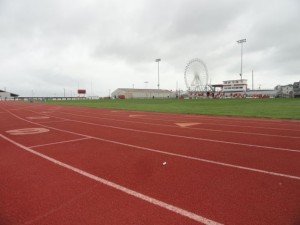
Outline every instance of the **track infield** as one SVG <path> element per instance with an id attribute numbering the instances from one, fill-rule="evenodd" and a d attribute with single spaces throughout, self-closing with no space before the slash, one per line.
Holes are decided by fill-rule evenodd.
<path id="1" fill-rule="evenodd" d="M 20 102 L 0 102 L 0 225 L 14 224 L 18 225 L 33 224 L 92 224 L 154 224 L 159 225 L 172 224 L 198 224 L 295 225 L 300 223 L 300 121 L 228 117 L 195 116 L 74 107 L 24 103 Z"/>

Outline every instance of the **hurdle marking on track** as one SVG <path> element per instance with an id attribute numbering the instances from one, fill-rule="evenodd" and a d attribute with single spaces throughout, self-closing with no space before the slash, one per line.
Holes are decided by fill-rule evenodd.
<path id="1" fill-rule="evenodd" d="M 77 168 L 65 163 L 33 150 L 16 142 L 1 134 L 0 136 L 7 141 L 13 144 L 26 151 L 38 156 L 64 168 L 68 169 L 81 175 L 113 188 L 118 190 L 129 195 L 145 201 L 152 204 L 168 210 L 198 222 L 203 223 L 207 225 L 222 225 L 222 224 L 199 215 L 175 206 L 151 197 L 127 188 L 110 181 L 94 175 Z"/>

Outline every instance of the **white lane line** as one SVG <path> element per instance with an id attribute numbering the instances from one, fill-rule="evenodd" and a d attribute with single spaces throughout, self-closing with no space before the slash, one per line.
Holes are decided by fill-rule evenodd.
<path id="1" fill-rule="evenodd" d="M 248 128 L 255 128 L 270 130 L 291 131 L 299 131 L 296 129 L 280 128 L 270 127 L 266 127 L 270 124 L 266 124 L 266 126 L 265 127 L 259 126 L 241 125 L 237 125 L 225 124 L 221 123 L 222 121 L 220 123 L 216 123 L 217 120 L 220 120 L 215 118 L 213 119 L 208 119 L 213 121 L 214 122 L 209 122 L 201 120 L 193 121 L 194 122 L 198 122 L 202 124 L 211 125 L 216 126 L 214 125 L 221 126 L 235 127 Z M 181 119 L 176 117 L 176 121 L 173 119 L 169 119 L 173 117 L 161 118 L 151 118 L 150 115 L 146 115 L 145 113 L 145 117 L 141 117 L 141 119 L 144 119 L 156 121 L 172 122 L 174 123 L 179 120 Z M 88 112 L 89 114 L 98 115 L 100 115 L 96 113 L 92 113 Z M 111 114 L 107 114 L 107 116 L 112 116 Z M 186 122 L 192 122 L 190 121 L 183 121 Z M 185 117 L 185 115 L 182 115 L 182 117 Z M 279 125 L 277 123 L 273 125 Z M 61 112 L 59 113 L 63 113 L 65 112 Z M 117 115 L 112 115 L 115 116 Z M 290 122 L 292 121 L 287 121 Z M 297 120 L 296 122 L 298 122 Z"/>
<path id="2" fill-rule="evenodd" d="M 54 145 L 67 143 L 80 141 L 89 139 L 91 138 L 86 137 L 84 138 L 76 139 L 64 141 L 56 142 L 45 144 L 38 145 L 32 146 L 27 147 L 29 148 L 36 148 L 41 147 Z"/>
<path id="3" fill-rule="evenodd" d="M 11 135 L 29 135 L 38 134 L 42 133 L 49 132 L 49 129 L 37 127 L 38 128 L 26 128 L 20 129 L 8 130 L 5 132 Z"/>
<path id="4" fill-rule="evenodd" d="M 276 147 L 259 145 L 252 144 L 248 144 L 236 142 L 225 141 L 213 139 L 204 138 L 194 137 L 179 135 L 164 133 L 149 131 L 141 130 L 126 128 L 100 124 L 87 122 L 69 119 L 69 121 L 73 122 L 86 124 L 89 125 L 105 127 L 115 129 L 130 131 L 134 132 L 150 134 L 166 136 L 180 138 L 195 140 L 203 141 L 220 143 L 224 144 L 237 145 L 249 147 L 254 147 L 268 149 L 283 151 L 293 152 L 300 153 L 300 149 L 292 149 Z M 54 118 L 58 118 L 62 119 L 64 118 L 53 116 Z"/>
<path id="5" fill-rule="evenodd" d="M 65 122 L 69 120 L 67 119 L 63 119 L 65 120 L 60 120 L 46 121 L 39 121 L 39 123 L 44 123 L 42 124 L 51 123 L 56 123 Z"/>
<path id="6" fill-rule="evenodd" d="M 164 202 L 143 194 L 127 188 L 110 181 L 94 175 L 72 166 L 40 153 L 33 150 L 16 142 L 1 134 L 0 135 L 1 137 L 7 141 L 13 144 L 26 151 L 38 156 L 64 168 L 68 169 L 81 175 L 113 188 L 140 199 L 152 204 L 168 210 L 188 218 L 207 225 L 220 225 L 222 224 L 199 215 L 180 208 Z"/>
<path id="7" fill-rule="evenodd" d="M 31 117 L 27 117 L 27 119 L 34 120 L 39 120 L 46 119 L 50 119 L 50 117 L 46 116 L 29 116 Z"/>
<path id="8" fill-rule="evenodd" d="M 295 136 L 288 136 L 271 134 L 257 133 L 250 132 L 234 131 L 220 130 L 216 129 L 204 128 L 184 127 L 187 129 L 199 130 L 216 132 L 227 133 L 241 134 L 248 135 L 254 135 L 261 136 L 274 137 L 287 138 L 296 139 L 300 139 L 300 135 L 299 137 Z M 112 121 L 129 123 L 142 124 L 156 126 L 172 127 L 176 127 L 177 128 L 179 126 L 160 124 L 148 123 L 144 122 L 132 121 L 116 119 L 107 118 L 92 116 L 81 115 L 63 112 L 61 112 L 59 113 L 70 115 L 82 117 L 91 118 L 95 118 L 103 120 L 108 120 Z M 201 124 L 203 123 L 199 123 L 197 124 Z M 173 120 L 169 120 L 172 121 L 173 123 Z"/>
<path id="9" fill-rule="evenodd" d="M 187 159 L 199 161 L 212 164 L 238 169 L 250 171 L 265 174 L 282 177 L 293 179 L 300 180 L 300 177 L 286 174 L 279 173 L 263 170 L 246 167 L 232 164 L 224 163 L 216 161 L 193 157 L 179 154 L 161 151 L 159 150 L 148 148 L 140 146 L 128 144 L 120 142 L 110 140 L 96 137 L 78 133 L 61 129 L 44 125 L 30 121 L 29 121 L 18 116 L 8 111 L 10 114 L 19 119 L 27 122 L 30 123 L 38 125 L 55 130 L 80 136 L 102 141 L 115 144 L 133 148 L 143 150 L 149 151 L 166 155 L 174 156 Z"/>

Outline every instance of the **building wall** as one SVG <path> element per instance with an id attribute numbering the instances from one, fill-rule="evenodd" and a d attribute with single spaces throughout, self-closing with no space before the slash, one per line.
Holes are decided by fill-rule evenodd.
<path id="1" fill-rule="evenodd" d="M 297 98 L 295 97 L 299 98 L 300 96 L 300 80 L 299 82 L 295 82 L 293 85 L 294 97 Z"/>
<path id="2" fill-rule="evenodd" d="M 284 85 L 286 86 L 281 86 L 277 89 L 279 89 L 278 94 L 279 97 L 288 98 L 293 98 L 294 96 L 293 85 Z"/>
<path id="3" fill-rule="evenodd" d="M 278 93 L 278 90 L 250 90 L 252 91 L 247 91 L 246 93 L 247 97 L 255 97 L 260 95 L 265 96 L 273 97 L 277 97 Z"/>
<path id="4" fill-rule="evenodd" d="M 11 98 L 11 97 L 10 93 L 6 92 L 0 92 L 0 100 L 6 100 Z"/>
<path id="5" fill-rule="evenodd" d="M 247 80 L 245 79 L 241 80 L 231 80 L 223 81 L 223 85 L 222 92 L 227 93 L 244 92 L 248 91 L 247 90 Z"/>
<path id="6" fill-rule="evenodd" d="M 125 99 L 143 99 L 162 98 L 174 98 L 176 97 L 176 93 L 169 91 L 164 90 L 146 89 L 117 89 L 111 94 L 112 98 L 117 98 L 120 96 L 125 96 Z"/>

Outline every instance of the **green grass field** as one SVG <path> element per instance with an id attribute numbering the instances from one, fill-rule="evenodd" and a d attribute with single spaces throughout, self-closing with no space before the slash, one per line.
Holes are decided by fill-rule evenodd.
<path id="1" fill-rule="evenodd" d="M 48 101 L 49 104 L 56 104 L 77 106 L 114 109 L 127 110 L 142 111 L 155 112 L 170 113 L 191 114 L 206 115 L 229 116 L 248 117 L 271 118 L 295 119 L 300 120 L 300 99 L 213 99 L 191 100 L 183 99 L 165 99 L 161 100 L 157 99 L 149 99 L 131 100 L 128 99 L 124 100 L 103 100 L 53 101 Z"/>

